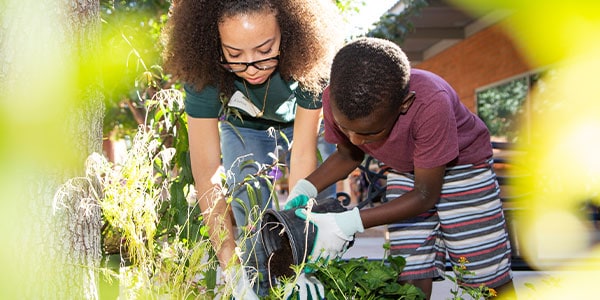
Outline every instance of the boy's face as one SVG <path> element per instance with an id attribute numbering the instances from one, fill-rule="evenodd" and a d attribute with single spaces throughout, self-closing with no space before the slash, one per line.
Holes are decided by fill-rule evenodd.
<path id="1" fill-rule="evenodd" d="M 361 145 L 381 141 L 387 139 L 395 124 L 400 115 L 405 114 L 411 106 L 416 97 L 415 91 L 410 91 L 402 101 L 400 105 L 378 105 L 371 114 L 364 117 L 352 120 L 347 118 L 345 114 L 338 110 L 336 104 L 337 102 L 332 95 L 330 104 L 335 125 L 348 137 L 353 145 Z M 382 103 L 389 103 L 386 100 Z"/>
<path id="2" fill-rule="evenodd" d="M 396 122 L 401 112 L 401 106 L 392 108 L 384 106 L 377 107 L 371 114 L 365 117 L 352 120 L 348 119 L 344 114 L 337 109 L 335 99 L 332 98 L 330 103 L 334 121 L 337 126 L 348 138 L 352 144 L 357 145 L 367 144 L 384 140 L 388 137 Z"/>

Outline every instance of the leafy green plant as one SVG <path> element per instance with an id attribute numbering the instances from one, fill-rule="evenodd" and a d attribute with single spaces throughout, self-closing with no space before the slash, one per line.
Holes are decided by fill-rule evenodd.
<path id="1" fill-rule="evenodd" d="M 118 279 L 122 297 L 152 299 L 166 295 L 174 299 L 212 299 L 218 295 L 226 297 L 232 292 L 218 281 L 215 250 L 210 242 L 196 200 L 187 147 L 187 137 L 181 92 L 173 89 L 162 89 L 155 93 L 152 99 L 146 101 L 147 113 L 144 126 L 140 126 L 123 163 L 115 166 L 102 157 L 96 156 L 88 172 L 100 181 L 102 192 L 99 201 L 106 224 L 104 233 L 117 236 L 120 257 L 119 272 L 103 272 Z M 252 204 L 257 204 L 261 192 L 270 194 L 269 201 L 277 202 L 269 172 L 275 167 L 282 167 L 275 158 L 271 165 L 257 165 L 258 171 L 232 186 L 227 186 L 223 172 L 223 195 L 228 203 L 240 200 L 233 197 L 234 192 L 241 188 L 246 188 Z M 245 240 L 256 233 L 257 224 L 249 224 L 244 232 Z M 269 187 L 267 191 L 259 191 L 254 184 L 257 180 L 265 181 Z M 247 213 L 256 214 L 252 219 L 259 223 L 261 212 L 247 207 Z M 258 164 L 254 161 L 246 160 L 241 164 Z"/>
<path id="2" fill-rule="evenodd" d="M 307 266 L 315 271 L 315 275 L 324 285 L 327 299 L 426 299 L 422 291 L 413 285 L 409 284 L 402 284 L 398 283 L 398 276 L 402 271 L 405 265 L 405 261 L 403 257 L 399 256 L 389 256 L 380 261 L 369 260 L 365 257 L 357 258 L 353 258 L 346 260 L 338 259 L 331 261 L 327 261 L 322 259 L 314 263 L 308 263 Z"/>
<path id="3" fill-rule="evenodd" d="M 196 217 L 191 217 L 196 204 L 188 204 L 187 219 L 180 224 L 172 223 L 168 234 L 160 234 L 159 226 L 163 217 L 169 219 L 170 215 L 162 213 L 160 207 L 167 205 L 171 202 L 169 187 L 174 175 L 171 163 L 175 150 L 169 147 L 162 147 L 155 137 L 155 130 L 140 128 L 123 164 L 114 166 L 102 157 L 95 155 L 88 165 L 88 173 L 99 180 L 102 187 L 102 193 L 98 200 L 107 227 L 120 236 L 120 262 L 118 272 L 111 274 L 118 279 L 122 296 L 126 298 L 138 298 L 151 299 L 163 294 L 177 299 L 190 298 L 210 298 L 214 293 L 216 273 L 216 264 L 210 242 L 200 230 L 196 234 L 194 239 L 189 239 L 189 224 L 193 221 L 202 222 Z"/>
<path id="4" fill-rule="evenodd" d="M 466 265 L 469 261 L 464 257 L 459 257 L 459 264 L 454 266 L 453 269 L 455 276 L 447 275 L 446 276 L 447 279 L 453 282 L 454 286 L 450 291 L 453 297 L 449 299 L 456 300 L 462 300 L 464 295 L 468 295 L 471 297 L 468 299 L 488 299 L 497 296 L 497 294 L 495 290 L 484 285 L 474 287 L 464 284 L 463 280 L 466 275 L 471 275 L 475 274 L 471 271 L 467 270 Z"/>
<path id="5" fill-rule="evenodd" d="M 101 60 L 103 89 L 106 111 L 104 122 L 104 135 L 116 139 L 135 136 L 138 125 L 142 124 L 146 108 L 144 104 L 145 99 L 152 97 L 151 92 L 161 88 L 170 88 L 172 84 L 171 79 L 162 72 L 161 61 L 162 44 L 159 39 L 161 30 L 168 18 L 168 11 L 171 4 L 170 0 L 101 0 L 102 35 L 103 47 Z"/>

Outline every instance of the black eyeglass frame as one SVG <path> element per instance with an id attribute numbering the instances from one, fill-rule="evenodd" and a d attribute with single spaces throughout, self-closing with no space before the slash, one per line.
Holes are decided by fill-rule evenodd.
<path id="1" fill-rule="evenodd" d="M 232 73 L 234 73 L 243 72 L 247 70 L 249 66 L 252 66 L 257 69 L 262 71 L 272 69 L 277 67 L 279 63 L 279 55 L 280 57 L 279 53 L 278 55 L 271 57 L 251 62 L 229 62 L 225 60 L 222 57 L 219 63 L 225 70 L 226 70 Z M 261 67 L 257 65 L 259 63 L 268 61 L 271 60 L 276 60 L 277 62 L 275 65 L 267 67 Z M 244 69 L 238 70 L 234 70 L 226 67 L 225 65 L 240 65 L 240 66 L 244 65 L 245 67 Z"/>

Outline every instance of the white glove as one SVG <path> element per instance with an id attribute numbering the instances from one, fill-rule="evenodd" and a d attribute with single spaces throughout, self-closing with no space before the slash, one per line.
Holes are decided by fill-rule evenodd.
<path id="1" fill-rule="evenodd" d="M 294 287 L 288 286 L 285 287 L 286 291 L 284 299 L 296 299 L 300 300 L 309 299 L 325 299 L 325 294 L 324 287 L 320 281 L 313 275 L 302 272 L 296 279 Z M 292 297 L 295 295 L 299 296 L 296 298 Z"/>
<path id="2" fill-rule="evenodd" d="M 317 232 L 311 254 L 310 260 L 315 261 L 321 258 L 330 259 L 334 259 L 342 256 L 347 249 L 349 242 L 353 240 L 355 232 L 363 232 L 364 228 L 360 216 L 359 209 L 356 207 L 352 210 L 339 213 L 315 213 L 309 212 L 305 209 L 298 209 L 294 212 L 297 216 L 314 224 L 317 228 Z"/>
<path id="3" fill-rule="evenodd" d="M 316 198 L 318 193 L 317 189 L 316 188 L 312 183 L 305 179 L 300 179 L 293 188 L 290 192 L 288 196 L 288 199 L 293 199 L 300 195 L 305 195 L 309 198 Z"/>
<path id="4" fill-rule="evenodd" d="M 254 291 L 252 285 L 249 280 L 245 270 L 244 270 L 243 266 L 237 265 L 224 271 L 226 289 L 231 292 L 234 299 L 239 300 L 259 300 L 258 296 Z"/>

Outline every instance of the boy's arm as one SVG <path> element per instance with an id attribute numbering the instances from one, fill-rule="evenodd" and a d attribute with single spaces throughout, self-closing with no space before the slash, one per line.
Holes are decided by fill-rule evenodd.
<path id="1" fill-rule="evenodd" d="M 305 179 L 300 179 L 290 191 L 288 200 L 285 206 L 286 210 L 296 207 L 305 206 L 311 198 L 315 198 L 320 191 L 334 183 L 345 178 L 355 169 L 360 165 L 364 157 L 364 152 L 358 148 L 351 144 L 337 144 L 337 150 L 333 153 L 313 172 Z"/>
<path id="2" fill-rule="evenodd" d="M 360 211 L 364 228 L 393 223 L 413 217 L 430 209 L 438 202 L 443 184 L 444 174 L 446 166 L 444 165 L 438 167 L 425 169 L 423 168 L 415 168 L 415 181 L 413 190 L 397 198 L 377 207 Z"/>
<path id="3" fill-rule="evenodd" d="M 356 207 L 349 211 L 338 213 L 314 213 L 306 209 L 296 209 L 296 216 L 311 222 L 317 227 L 319 231 L 314 243 L 311 255 L 312 260 L 324 257 L 329 259 L 343 255 L 349 242 L 354 239 L 354 234 L 362 231 L 366 228 L 395 222 L 415 216 L 429 209 L 435 205 L 439 198 L 443 181 L 445 166 L 428 169 L 415 169 L 415 186 L 413 190 L 394 200 L 373 208 L 360 210 Z"/>

